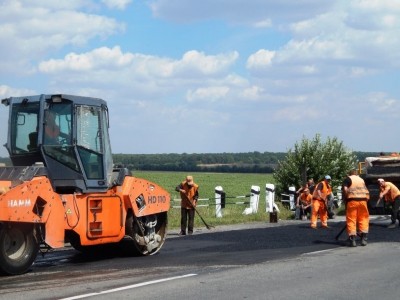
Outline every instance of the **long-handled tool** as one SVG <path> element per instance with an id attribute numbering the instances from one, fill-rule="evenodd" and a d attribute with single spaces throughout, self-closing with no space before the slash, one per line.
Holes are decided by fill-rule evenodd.
<path id="1" fill-rule="evenodd" d="M 344 225 L 344 226 L 337 235 L 336 234 L 335 240 L 338 240 L 341 235 L 345 230 L 347 228 L 347 224 Z"/>
<path id="2" fill-rule="evenodd" d="M 206 228 L 210 230 L 212 228 L 214 228 L 214 226 L 212 226 L 206 223 L 206 222 L 200 214 L 196 208 L 188 198 L 185 194 L 187 202 L 189 203 L 192 208 L 193 208 L 200 218 L 206 227 Z"/>
<path id="3" fill-rule="evenodd" d="M 347 228 L 347 224 L 344 225 L 344 226 L 337 235 L 336 234 L 335 240 L 338 240 L 341 235 L 345 230 Z M 359 237 L 361 237 L 361 233 L 357 232 L 356 236 L 357 235 Z"/>
<path id="4" fill-rule="evenodd" d="M 347 223 L 345 223 L 343 228 L 340 231 L 335 237 L 335 239 L 336 241 L 340 239 L 339 238 L 346 229 L 347 227 Z M 343 200 L 345 204 L 345 211 L 347 208 L 346 193 L 344 193 L 343 196 L 344 196 Z"/>

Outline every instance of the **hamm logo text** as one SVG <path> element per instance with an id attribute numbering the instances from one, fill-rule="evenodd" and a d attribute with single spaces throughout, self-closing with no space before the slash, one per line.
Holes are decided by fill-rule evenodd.
<path id="1" fill-rule="evenodd" d="M 29 199 L 20 199 L 16 200 L 12 199 L 14 200 L 8 200 L 8 207 L 27 207 L 31 206 L 31 200 Z"/>

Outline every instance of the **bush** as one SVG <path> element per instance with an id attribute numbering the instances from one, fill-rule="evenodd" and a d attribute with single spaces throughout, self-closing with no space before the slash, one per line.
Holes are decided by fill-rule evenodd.
<path id="1" fill-rule="evenodd" d="M 340 186 L 343 180 L 350 170 L 357 167 L 357 158 L 352 151 L 346 149 L 342 142 L 335 138 L 328 138 L 324 144 L 319 134 L 315 134 L 317 135 L 311 140 L 303 138 L 301 142 L 295 144 L 293 150 L 289 149 L 285 159 L 278 162 L 278 166 L 273 175 L 277 186 L 278 193 L 286 191 L 289 186 L 299 187 L 304 185 L 308 179 L 312 178 L 316 183 L 321 180 L 328 174 L 332 177 L 332 187 Z"/>

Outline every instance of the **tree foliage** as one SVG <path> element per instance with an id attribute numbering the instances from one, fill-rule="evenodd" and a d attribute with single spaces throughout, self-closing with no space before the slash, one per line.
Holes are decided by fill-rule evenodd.
<path id="1" fill-rule="evenodd" d="M 285 191 L 291 186 L 299 187 L 306 183 L 307 179 L 313 178 L 316 183 L 321 180 L 326 175 L 330 175 L 332 179 L 332 187 L 340 186 L 342 181 L 351 169 L 357 167 L 358 160 L 356 155 L 345 147 L 336 137 L 332 138 L 328 137 L 324 144 L 319 133 L 311 140 L 304 138 L 300 142 L 296 142 L 293 149 L 289 149 L 285 159 L 279 162 L 273 176 L 277 184 L 277 190 L 281 192 Z"/>

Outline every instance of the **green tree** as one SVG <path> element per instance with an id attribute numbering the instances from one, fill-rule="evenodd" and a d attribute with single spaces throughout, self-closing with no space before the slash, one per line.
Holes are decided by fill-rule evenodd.
<path id="1" fill-rule="evenodd" d="M 277 185 L 276 190 L 281 193 L 285 191 L 291 186 L 299 187 L 306 183 L 307 179 L 313 178 L 316 183 L 322 179 L 325 175 L 329 174 L 332 179 L 332 187 L 340 186 L 343 180 L 350 170 L 357 167 L 357 158 L 355 154 L 344 146 L 343 142 L 339 141 L 336 137 L 332 138 L 328 137 L 324 144 L 319 133 L 311 140 L 304 138 L 300 142 L 296 142 L 293 149 L 289 150 L 284 160 L 278 162 L 278 165 L 273 175 Z"/>

